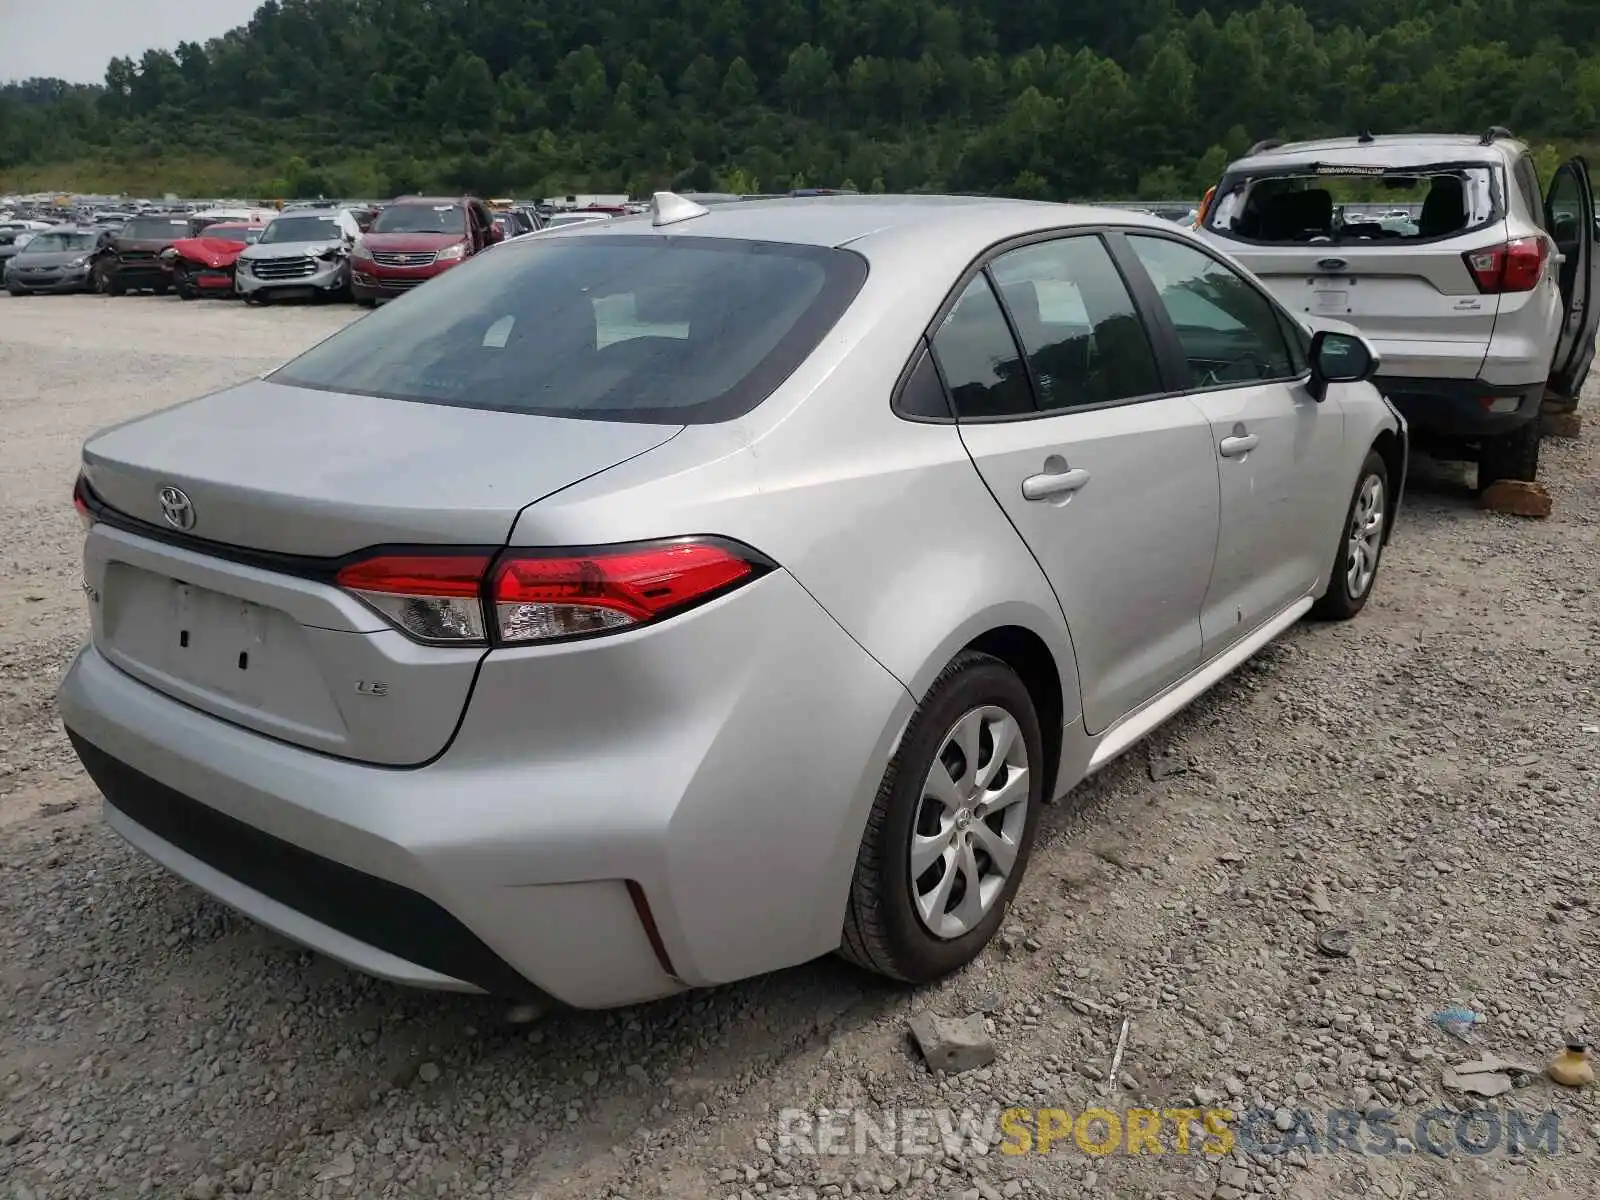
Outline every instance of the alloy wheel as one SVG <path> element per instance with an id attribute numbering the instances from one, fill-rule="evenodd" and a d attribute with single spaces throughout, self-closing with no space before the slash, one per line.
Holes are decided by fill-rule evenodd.
<path id="1" fill-rule="evenodd" d="M 1381 550 L 1385 516 L 1385 484 L 1378 475 L 1369 475 L 1363 480 L 1352 512 L 1348 543 L 1346 583 L 1348 593 L 1353 600 L 1364 596 L 1371 585 L 1377 569 Z"/>
<path id="2" fill-rule="evenodd" d="M 1015 718 L 1002 707 L 986 706 L 967 711 L 947 732 L 926 775 L 911 834 L 909 875 L 914 907 L 923 926 L 936 937 L 948 940 L 963 936 L 978 925 L 1000 896 L 1016 863 L 1027 821 L 1030 783 L 1026 742 Z"/>

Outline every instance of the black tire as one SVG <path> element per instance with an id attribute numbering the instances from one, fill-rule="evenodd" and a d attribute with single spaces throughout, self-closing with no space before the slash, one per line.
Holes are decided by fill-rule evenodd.
<path id="1" fill-rule="evenodd" d="M 1027 866 L 1042 801 L 1043 751 L 1037 715 L 1026 687 L 1008 666 L 989 655 L 966 651 L 957 656 L 935 681 L 912 720 L 884 776 L 866 826 L 851 887 L 839 954 L 860 967 L 902 982 L 923 983 L 948 975 L 972 961 L 999 929 Z M 987 705 L 1002 709 L 1017 722 L 1028 758 L 1027 808 L 1014 864 L 987 913 L 966 932 L 950 940 L 936 936 L 925 926 L 913 903 L 910 855 L 911 837 L 923 805 L 923 784 L 948 734 L 965 714 Z"/>
<path id="2" fill-rule="evenodd" d="M 1392 518 L 1392 496 L 1386 462 L 1374 449 L 1365 458 L 1347 509 L 1327 589 L 1311 610 L 1314 617 L 1327 620 L 1349 620 L 1364 608 L 1374 588 L 1384 546 L 1383 534 Z M 1372 551 L 1375 557 L 1364 586 L 1354 587 L 1351 580 L 1352 541 L 1364 493 L 1373 479 L 1377 480 L 1381 490 L 1381 522 L 1383 527 Z"/>
<path id="3" fill-rule="evenodd" d="M 153 285 L 152 290 L 156 296 L 161 296 L 166 295 L 170 289 L 170 283 L 163 281 Z"/>
<path id="4" fill-rule="evenodd" d="M 120 297 L 126 294 L 127 290 L 126 284 L 115 275 L 107 273 L 106 282 L 107 294 L 114 297 Z"/>
<path id="5" fill-rule="evenodd" d="M 1483 440 L 1479 448 L 1478 463 L 1478 491 L 1482 491 L 1498 480 L 1507 480 L 1533 482 L 1537 478 L 1540 444 L 1542 437 L 1542 423 L 1538 418 L 1523 424 L 1511 433 Z"/>
<path id="6" fill-rule="evenodd" d="M 6 289 L 9 294 L 14 297 L 20 297 L 26 295 L 26 290 L 14 284 L 7 284 Z"/>
<path id="7" fill-rule="evenodd" d="M 188 270 L 181 266 L 174 268 L 173 286 L 180 299 L 187 301 L 197 299 L 198 291 Z"/>
<path id="8" fill-rule="evenodd" d="M 377 302 L 374 297 L 356 296 L 355 302 L 362 307 L 371 309 L 377 307 Z"/>

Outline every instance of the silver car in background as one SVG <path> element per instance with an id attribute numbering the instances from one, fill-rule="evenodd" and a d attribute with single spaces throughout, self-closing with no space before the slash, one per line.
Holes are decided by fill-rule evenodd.
<path id="1" fill-rule="evenodd" d="M 360 233 L 355 216 L 346 209 L 329 210 L 287 210 L 268 223 L 259 240 L 239 255 L 235 270 L 235 288 L 247 302 L 258 303 L 280 298 L 343 298 L 349 294 L 350 272 L 349 253 Z"/>
<path id="2" fill-rule="evenodd" d="M 1543 189 L 1528 147 L 1497 127 L 1480 136 L 1429 134 L 1349 137 L 1288 144 L 1264 143 L 1229 167 L 1206 214 L 1201 235 L 1258 275 L 1292 313 L 1349 321 L 1372 342 L 1384 364 L 1377 384 L 1407 416 L 1421 444 L 1477 463 L 1480 487 L 1500 479 L 1533 480 L 1537 475 L 1542 406 L 1574 407 L 1590 368 L 1600 325 L 1600 257 L 1595 256 L 1595 205 L 1587 166 L 1581 158 L 1565 162 Z M 1420 199 L 1420 211 L 1396 207 L 1378 216 L 1340 201 L 1375 193 Z"/>
<path id="3" fill-rule="evenodd" d="M 1257 283 L 1172 223 L 1125 213 L 1020 201 L 932 197 L 783 199 L 706 207 L 663 192 L 649 214 L 558 229 L 497 248 L 333 336 L 271 375 L 98 433 L 86 443 L 78 489 L 92 634 L 59 691 L 63 720 L 119 834 L 163 865 L 260 922 L 362 970 L 412 985 L 611 1007 L 737 979 L 835 952 L 895 980 L 931 981 L 971 961 L 999 927 L 1025 870 L 1041 806 L 1101 768 L 1307 614 L 1346 619 L 1367 603 L 1403 489 L 1407 429 L 1369 382 L 1376 360 L 1350 328 L 1298 321 Z"/>

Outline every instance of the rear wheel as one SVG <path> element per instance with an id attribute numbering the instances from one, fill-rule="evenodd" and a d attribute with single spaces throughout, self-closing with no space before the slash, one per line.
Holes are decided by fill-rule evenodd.
<path id="1" fill-rule="evenodd" d="M 906 982 L 924 982 L 947 975 L 974 959 L 998 930 L 1027 864 L 1042 796 L 1043 749 L 1038 720 L 1027 689 L 1010 667 L 988 655 L 964 651 L 939 675 L 910 724 L 880 786 L 858 854 L 840 949 L 842 956 L 874 972 Z"/>
<path id="2" fill-rule="evenodd" d="M 1536 419 L 1524 423 L 1512 432 L 1498 437 L 1486 439 L 1480 445 L 1478 457 L 1478 489 L 1482 491 L 1498 480 L 1509 480 L 1531 482 L 1536 480 L 1542 431 L 1541 422 Z"/>
<path id="3" fill-rule="evenodd" d="M 1387 467 L 1382 457 L 1375 450 L 1369 452 L 1362 466 L 1352 498 L 1327 589 L 1311 610 L 1315 617 L 1332 620 L 1349 620 L 1361 611 L 1370 596 L 1380 561 L 1386 524 L 1389 518 L 1389 481 Z"/>

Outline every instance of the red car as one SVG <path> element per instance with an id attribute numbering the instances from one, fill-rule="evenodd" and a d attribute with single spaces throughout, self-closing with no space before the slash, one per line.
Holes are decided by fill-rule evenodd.
<path id="1" fill-rule="evenodd" d="M 359 239 L 351 254 L 351 290 L 358 303 L 370 306 L 381 300 L 391 299 L 503 240 L 484 201 L 474 197 L 442 198 L 410 196 L 395 200 L 379 212 L 369 232 Z"/>
<path id="2" fill-rule="evenodd" d="M 178 240 L 160 256 L 172 269 L 174 287 L 182 299 L 190 300 L 202 295 L 235 295 L 235 268 L 237 259 L 244 249 L 259 239 L 265 226 L 239 223 L 218 223 L 206 227 L 200 235 Z"/>

